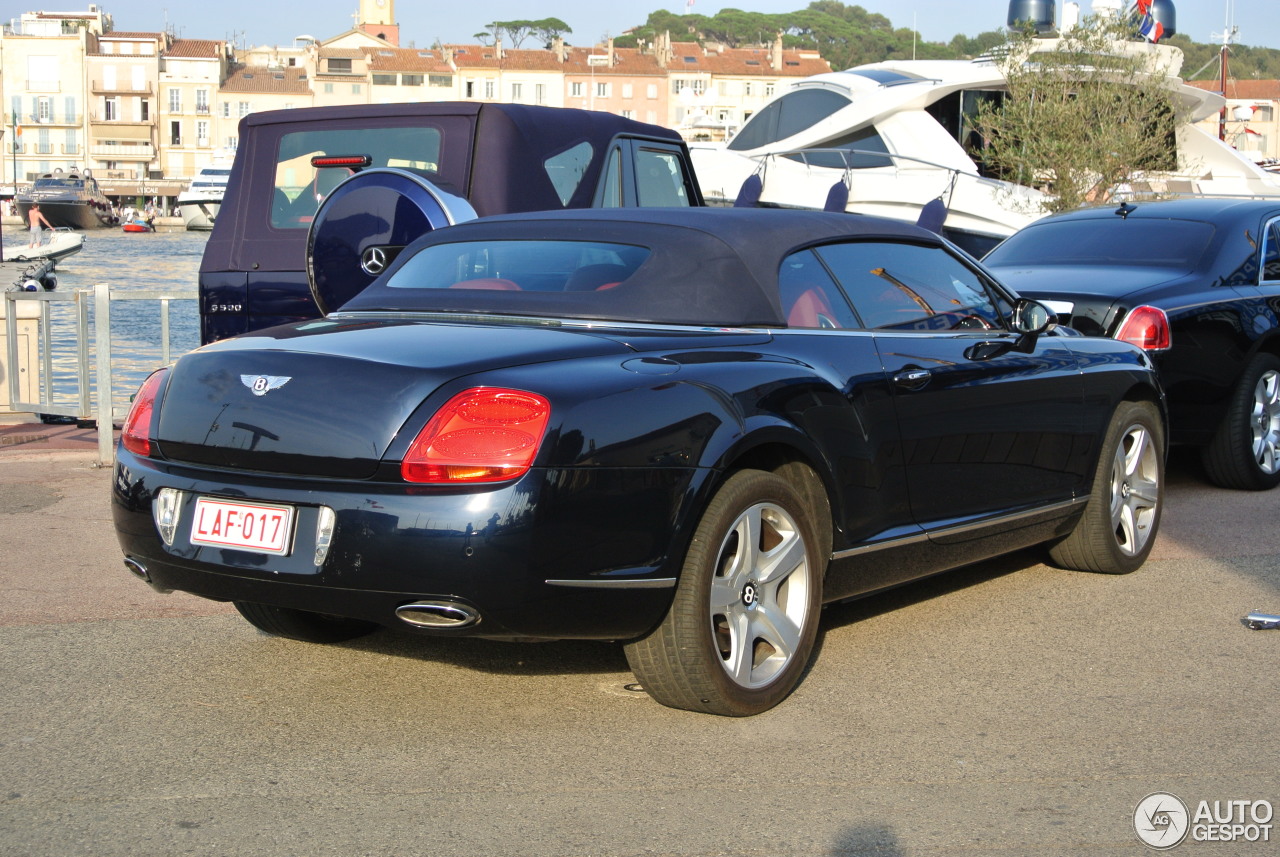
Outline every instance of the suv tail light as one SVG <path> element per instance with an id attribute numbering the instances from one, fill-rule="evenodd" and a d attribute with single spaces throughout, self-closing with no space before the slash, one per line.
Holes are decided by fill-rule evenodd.
<path id="1" fill-rule="evenodd" d="M 1134 308 L 1128 312 L 1114 338 L 1121 341 L 1128 342 L 1148 351 L 1161 351 L 1171 347 L 1171 332 L 1166 313 L 1158 308 L 1144 305 Z"/>
<path id="2" fill-rule="evenodd" d="M 150 457 L 152 453 L 151 442 L 151 427 L 159 388 L 168 370 L 162 369 L 151 374 L 143 383 L 134 398 L 121 432 L 122 445 L 131 452 L 142 457 Z"/>
<path id="3" fill-rule="evenodd" d="M 497 388 L 473 388 L 451 398 L 435 415 L 413 441 L 401 465 L 402 477 L 408 482 L 444 484 L 490 483 L 518 478 L 530 469 L 550 420 L 550 404 L 543 396 L 522 391 Z"/>

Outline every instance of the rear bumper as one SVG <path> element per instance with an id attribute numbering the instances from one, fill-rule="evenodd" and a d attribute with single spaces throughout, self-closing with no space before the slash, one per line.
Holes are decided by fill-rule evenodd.
<path id="1" fill-rule="evenodd" d="M 417 633 L 513 638 L 629 639 L 645 634 L 660 621 L 670 605 L 684 539 L 682 522 L 693 469 L 609 469 L 532 471 L 517 483 L 484 491 L 466 491 L 358 481 L 287 479 L 199 470 L 138 458 L 119 448 L 113 488 L 113 517 L 125 559 L 142 569 L 152 586 L 224 601 L 248 601 L 367 620 Z M 296 509 L 294 537 L 287 557 L 194 545 L 189 540 L 194 500 L 201 495 L 289 505 Z M 397 617 L 396 609 L 418 600 L 458 604 L 480 617 L 462 627 L 424 627 Z M 152 514 L 153 501 L 162 487 L 182 491 L 177 528 L 171 545 L 162 539 Z M 331 547 L 320 565 L 315 564 L 317 508 L 333 508 L 336 520 Z"/>

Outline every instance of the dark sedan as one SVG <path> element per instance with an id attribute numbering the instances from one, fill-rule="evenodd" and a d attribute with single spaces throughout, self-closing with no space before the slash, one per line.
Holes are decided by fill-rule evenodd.
<path id="1" fill-rule="evenodd" d="M 114 518 L 128 567 L 155 587 L 232 601 L 250 622 L 271 634 L 329 642 L 388 626 L 414 633 L 522 640 L 576 638 L 620 641 L 642 686 L 666 705 L 728 715 L 754 714 L 780 702 L 798 682 L 813 650 L 821 606 L 1030 545 L 1047 543 L 1060 566 L 1110 573 L 1132 572 L 1149 554 L 1160 520 L 1165 442 L 1162 394 L 1145 354 L 1125 343 L 1056 334 L 1046 309 L 1014 295 L 932 233 L 906 224 L 845 214 L 747 209 L 571 211 L 485 218 L 432 233 L 411 245 L 371 287 L 327 317 L 242 335 L 195 350 L 144 383 L 122 432 L 114 483 Z"/>
<path id="2" fill-rule="evenodd" d="M 1059 314 L 1059 320 L 1090 336 L 1109 336 L 1134 343 L 1152 353 L 1169 401 L 1171 442 L 1199 446 L 1208 476 L 1220 487 L 1266 490 L 1280 484 L 1280 200 L 1203 198 L 1146 202 L 1082 210 L 1042 219 L 1018 232 L 986 256 L 985 263 L 1021 294 L 1039 299 Z"/>

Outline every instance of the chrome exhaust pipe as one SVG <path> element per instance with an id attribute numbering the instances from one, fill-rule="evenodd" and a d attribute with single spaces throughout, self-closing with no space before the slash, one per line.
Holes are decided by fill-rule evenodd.
<path id="1" fill-rule="evenodd" d="M 125 557 L 124 562 L 125 566 L 130 572 L 143 581 L 149 584 L 152 582 L 148 571 L 146 567 L 142 562 L 131 557 Z"/>
<path id="2" fill-rule="evenodd" d="M 439 629 L 457 629 L 476 624 L 480 621 L 480 614 L 473 608 L 467 605 L 451 601 L 418 601 L 402 605 L 395 610 L 396 616 L 407 624 L 417 627 Z"/>
<path id="3" fill-rule="evenodd" d="M 143 562 L 132 557 L 125 557 L 124 562 L 127 569 L 134 575 L 149 585 L 152 589 L 161 594 L 167 594 L 174 591 L 170 588 L 166 588 L 155 583 L 151 578 L 148 570 Z"/>

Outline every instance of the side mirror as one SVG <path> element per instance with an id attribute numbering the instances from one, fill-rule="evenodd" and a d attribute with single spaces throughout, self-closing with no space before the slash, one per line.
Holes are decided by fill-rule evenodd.
<path id="1" fill-rule="evenodd" d="M 1020 298 L 1014 305 L 1011 317 L 1011 327 L 1014 332 L 1028 336 L 1036 336 L 1050 332 L 1057 326 L 1055 316 L 1049 309 L 1039 302 L 1025 298 Z"/>

